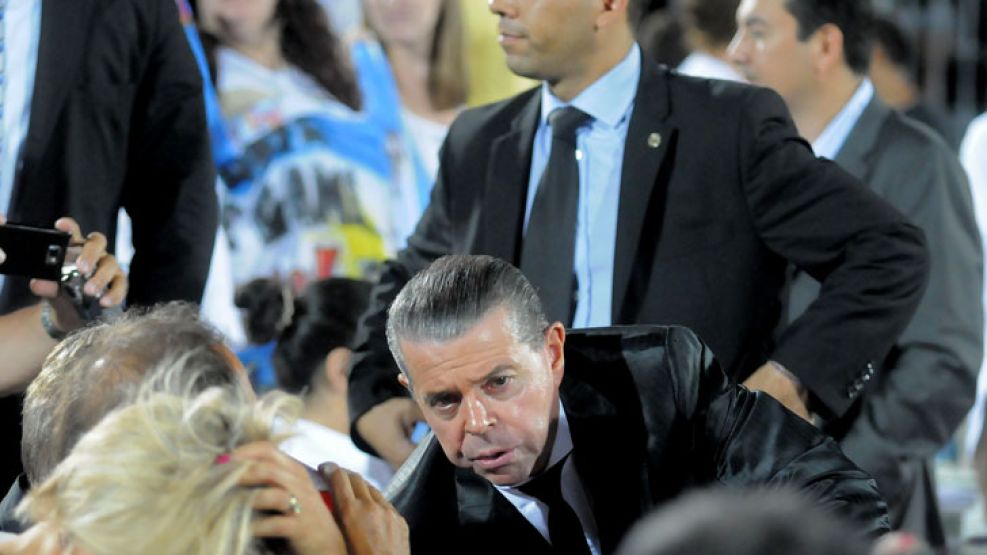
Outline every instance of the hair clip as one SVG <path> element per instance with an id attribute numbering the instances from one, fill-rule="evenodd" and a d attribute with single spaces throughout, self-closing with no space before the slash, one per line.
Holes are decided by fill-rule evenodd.
<path id="1" fill-rule="evenodd" d="M 221 465 L 229 463 L 231 460 L 231 455 L 228 453 L 222 453 L 224 454 L 217 455 L 214 462 L 217 465 Z"/>

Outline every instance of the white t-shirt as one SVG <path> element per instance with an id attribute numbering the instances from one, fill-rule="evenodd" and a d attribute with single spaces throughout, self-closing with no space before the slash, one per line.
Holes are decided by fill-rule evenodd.
<path id="1" fill-rule="evenodd" d="M 331 275 L 358 278 L 374 278 L 382 260 L 394 254 L 401 238 L 395 230 L 393 212 L 395 200 L 392 160 L 387 151 L 388 139 L 371 120 L 334 99 L 308 75 L 291 66 L 278 69 L 267 68 L 227 47 L 217 50 L 218 79 L 217 88 L 229 138 L 240 152 L 237 175 L 244 179 L 223 175 L 230 189 L 222 196 L 223 224 L 229 239 L 234 279 L 239 284 L 256 277 L 291 278 L 296 285 Z"/>
<path id="2" fill-rule="evenodd" d="M 393 476 L 393 472 L 390 466 L 382 460 L 368 455 L 355 446 L 349 436 L 310 420 L 298 419 L 292 428 L 284 429 L 283 424 L 278 431 L 294 434 L 290 438 L 282 442 L 279 447 L 285 453 L 313 469 L 317 469 L 319 465 L 325 462 L 332 462 L 343 468 L 358 473 L 369 483 L 381 491 L 387 486 Z"/>

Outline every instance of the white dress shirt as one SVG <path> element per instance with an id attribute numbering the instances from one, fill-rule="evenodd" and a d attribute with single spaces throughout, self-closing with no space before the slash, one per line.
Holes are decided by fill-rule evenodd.
<path id="1" fill-rule="evenodd" d="M 7 0 L 3 21 L 3 39 L 4 57 L 2 135 L 0 147 L 0 214 L 6 215 L 9 211 L 13 190 L 19 170 L 23 144 L 28 131 L 36 68 L 40 33 L 42 2 L 38 0 Z M 5 282 L 0 274 L 0 290 Z"/>
<path id="2" fill-rule="evenodd" d="M 561 488 L 563 499 L 570 505 L 577 516 L 583 529 L 586 541 L 592 555 L 602 555 L 596 523 L 587 496 L 572 459 L 579 454 L 575 454 L 565 460 L 561 475 Z M 546 540 L 550 542 L 548 523 L 548 506 L 541 501 L 519 490 L 517 486 L 496 486 L 497 490 L 505 497 Z M 560 402 L 560 409 L 558 427 L 547 467 L 550 468 L 573 451 L 572 440 L 565 412 Z"/>

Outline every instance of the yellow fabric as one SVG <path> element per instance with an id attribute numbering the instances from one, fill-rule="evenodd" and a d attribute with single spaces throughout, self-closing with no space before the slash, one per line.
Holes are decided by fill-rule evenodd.
<path id="1" fill-rule="evenodd" d="M 489 11 L 486 0 L 461 0 L 466 29 L 467 48 L 470 90 L 467 101 L 468 106 L 476 106 L 504 99 L 536 85 L 536 81 L 516 76 L 507 68 L 504 54 L 498 43 L 497 16 Z"/>

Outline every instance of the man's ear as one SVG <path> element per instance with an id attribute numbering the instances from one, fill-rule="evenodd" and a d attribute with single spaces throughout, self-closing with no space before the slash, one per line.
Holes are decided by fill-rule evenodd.
<path id="1" fill-rule="evenodd" d="M 561 383 L 564 372 L 564 357 L 565 327 L 559 322 L 555 322 L 547 328 L 545 335 L 545 347 L 547 354 L 550 368 L 556 387 Z"/>
<path id="2" fill-rule="evenodd" d="M 615 23 L 628 23 L 628 17 L 627 11 L 630 0 L 600 0 L 602 8 L 596 19 L 596 28 L 601 29 L 612 25 Z"/>
<path id="3" fill-rule="evenodd" d="M 406 376 L 403 372 L 400 372 L 397 377 L 399 383 L 409 391 L 409 393 L 413 393 L 411 385 Z"/>
<path id="4" fill-rule="evenodd" d="M 831 23 L 826 23 L 816 30 L 811 40 L 814 40 L 813 51 L 814 59 L 813 63 L 815 72 L 823 76 L 829 75 L 835 68 L 846 63 L 844 48 L 844 36 L 842 30 L 837 26 Z"/>

